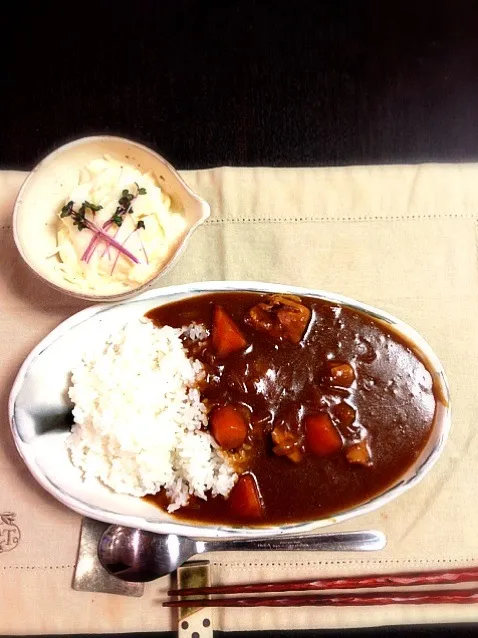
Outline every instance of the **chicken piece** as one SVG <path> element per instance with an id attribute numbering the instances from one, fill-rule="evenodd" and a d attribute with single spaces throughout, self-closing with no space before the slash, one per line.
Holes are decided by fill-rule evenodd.
<path id="1" fill-rule="evenodd" d="M 305 332 L 311 316 L 311 312 L 307 307 L 300 303 L 300 297 L 276 294 L 270 296 L 268 302 L 262 302 L 251 308 L 245 318 L 245 322 L 256 330 L 267 333 L 274 338 L 287 340 L 294 344 L 298 344 L 301 340 Z"/>
<path id="2" fill-rule="evenodd" d="M 355 409 L 346 402 L 342 401 L 333 407 L 333 413 L 336 418 L 341 426 L 345 429 L 349 429 L 353 424 L 356 418 L 356 413 Z"/>
<path id="3" fill-rule="evenodd" d="M 366 440 L 359 441 L 361 442 L 353 444 L 347 448 L 346 455 L 348 461 L 353 464 L 359 464 L 365 466 L 370 466 L 373 464 L 370 449 Z"/>
<path id="4" fill-rule="evenodd" d="M 303 457 L 303 453 L 300 445 L 300 441 L 298 435 L 293 433 L 289 428 L 286 423 L 282 421 L 275 425 L 271 434 L 272 440 L 274 444 L 273 451 L 277 456 L 285 456 L 295 463 L 299 463 Z"/>
<path id="5" fill-rule="evenodd" d="M 261 411 L 257 410 L 257 414 L 253 414 L 251 418 L 252 432 L 252 436 L 256 438 L 263 438 L 264 434 L 267 434 L 271 432 L 273 428 L 273 417 L 270 412 L 265 409 Z"/>

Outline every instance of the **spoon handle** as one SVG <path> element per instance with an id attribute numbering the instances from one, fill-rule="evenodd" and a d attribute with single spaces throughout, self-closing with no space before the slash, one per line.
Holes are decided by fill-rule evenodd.
<path id="1" fill-rule="evenodd" d="M 384 548 L 386 544 L 386 537 L 382 532 L 372 530 L 368 531 L 345 532 L 298 536 L 288 536 L 276 538 L 268 538 L 258 539 L 254 538 L 241 540 L 213 541 L 204 542 L 204 551 L 272 551 L 276 550 L 287 551 L 376 551 Z"/>

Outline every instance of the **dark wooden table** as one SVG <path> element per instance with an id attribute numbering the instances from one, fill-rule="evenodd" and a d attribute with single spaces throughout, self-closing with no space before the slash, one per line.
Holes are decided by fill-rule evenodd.
<path id="1" fill-rule="evenodd" d="M 27 169 L 50 150 L 68 140 L 89 134 L 108 133 L 131 137 L 154 147 L 179 168 L 201 168 L 225 164 L 283 166 L 478 161 L 478 0 L 403 0 L 399 2 L 344 0 L 296 2 L 165 0 L 54 2 L 40 1 L 1 4 L 2 84 L 0 142 L 0 167 Z M 396 628 L 335 632 L 303 632 L 304 636 L 364 638 L 374 636 L 478 636 L 478 625 L 455 627 Z M 264 632 L 261 638 L 272 638 L 272 633 Z"/>

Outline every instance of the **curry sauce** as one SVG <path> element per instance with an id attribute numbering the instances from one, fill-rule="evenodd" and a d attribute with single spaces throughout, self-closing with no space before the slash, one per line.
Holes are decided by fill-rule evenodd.
<path id="1" fill-rule="evenodd" d="M 158 326 L 168 325 L 179 328 L 193 323 L 204 324 L 211 336 L 202 342 L 185 339 L 184 343 L 189 355 L 200 360 L 206 368 L 206 378 L 199 389 L 208 410 L 210 431 L 241 477 L 228 498 L 193 499 L 175 514 L 177 518 L 200 522 L 240 525 L 269 525 L 304 521 L 333 515 L 364 502 L 393 485 L 415 461 L 426 444 L 432 429 L 437 402 L 441 400 L 434 387 L 432 375 L 414 347 L 383 322 L 349 307 L 311 297 L 297 297 L 244 292 L 225 292 L 206 294 L 164 305 L 149 312 L 147 316 Z M 159 493 L 151 498 L 161 507 L 167 507 L 166 495 Z M 221 423 L 228 423 L 228 430 L 220 430 Z"/>

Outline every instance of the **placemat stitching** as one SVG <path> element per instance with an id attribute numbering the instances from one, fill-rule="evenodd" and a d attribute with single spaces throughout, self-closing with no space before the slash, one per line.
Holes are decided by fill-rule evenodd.
<path id="1" fill-rule="evenodd" d="M 476 213 L 471 214 L 457 214 L 439 215 L 435 214 L 423 215 L 383 216 L 357 217 L 324 217 L 310 218 L 306 217 L 294 218 L 232 218 L 208 219 L 204 225 L 220 225 L 226 223 L 240 224 L 245 223 L 271 223 L 275 224 L 282 223 L 305 223 L 328 222 L 356 222 L 379 221 L 409 221 L 424 220 L 447 219 L 476 219 Z"/>
<path id="2" fill-rule="evenodd" d="M 205 222 L 205 225 L 218 225 L 226 223 L 240 224 L 247 223 L 306 223 L 329 222 L 353 222 L 376 221 L 410 221 L 426 219 L 428 220 L 437 219 L 478 219 L 475 214 L 450 214 L 446 215 L 428 214 L 423 215 L 389 216 L 351 217 L 319 217 L 261 218 L 226 218 L 210 219 Z M 12 225 L 2 225 L 0 230 L 12 230 Z"/>
<path id="3" fill-rule="evenodd" d="M 299 567 L 325 565 L 331 566 L 338 565 L 359 565 L 404 564 L 413 564 L 436 563 L 444 564 L 477 562 L 475 558 L 438 559 L 433 560 L 427 559 L 373 559 L 352 560 L 312 561 L 289 561 L 283 562 L 279 561 L 269 562 L 236 562 L 212 561 L 211 564 L 215 567 L 237 568 L 278 567 Z M 76 564 L 71 565 L 36 566 L 20 565 L 10 565 L 1 567 L 2 571 L 13 570 L 40 570 L 44 571 L 53 570 L 70 569 L 74 568 Z"/>
<path id="4" fill-rule="evenodd" d="M 249 562 L 249 563 L 213 561 L 211 564 L 218 567 L 239 567 L 243 568 L 262 567 L 285 567 L 294 566 L 299 567 L 319 565 L 359 565 L 407 564 L 442 563 L 442 564 L 455 563 L 462 563 L 477 562 L 475 557 L 461 559 L 457 558 L 443 559 L 369 559 L 355 560 L 315 561 L 306 561 L 300 562 L 296 561 L 284 562 L 277 561 L 271 562 L 255 563 Z"/>

